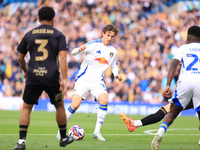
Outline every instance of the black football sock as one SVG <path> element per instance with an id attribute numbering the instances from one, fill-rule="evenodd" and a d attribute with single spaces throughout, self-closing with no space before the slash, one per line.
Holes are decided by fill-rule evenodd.
<path id="1" fill-rule="evenodd" d="M 26 138 L 28 126 L 24 125 L 19 125 L 19 139 L 24 139 L 25 141 Z"/>
<path id="2" fill-rule="evenodd" d="M 58 125 L 59 127 L 61 138 L 61 139 L 66 138 L 66 124 L 62 125 Z"/>
<path id="3" fill-rule="evenodd" d="M 141 120 L 141 121 L 143 125 L 143 126 L 151 124 L 156 123 L 163 119 L 164 117 L 167 113 L 165 109 L 163 108 L 165 107 L 161 107 L 157 112 L 146 117 L 142 119 Z"/>

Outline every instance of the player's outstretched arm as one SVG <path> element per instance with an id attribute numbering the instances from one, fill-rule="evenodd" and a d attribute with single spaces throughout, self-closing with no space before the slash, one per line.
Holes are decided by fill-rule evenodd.
<path id="1" fill-rule="evenodd" d="M 84 51 L 87 47 L 86 45 L 87 44 L 83 45 L 78 48 L 73 49 L 71 53 L 73 55 L 75 55 L 79 53 Z"/>

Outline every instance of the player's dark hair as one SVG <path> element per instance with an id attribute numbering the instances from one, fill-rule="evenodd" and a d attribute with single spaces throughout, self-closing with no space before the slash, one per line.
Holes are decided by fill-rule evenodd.
<path id="1" fill-rule="evenodd" d="M 188 30 L 188 35 L 192 35 L 196 37 L 200 37 L 200 27 L 195 25 L 193 26 L 191 26 Z"/>
<path id="2" fill-rule="evenodd" d="M 38 12 L 39 19 L 42 21 L 43 20 L 51 21 L 54 17 L 55 16 L 55 12 L 53 8 L 48 6 L 43 6 L 45 7 L 40 8 Z"/>
<path id="3" fill-rule="evenodd" d="M 106 25 L 102 30 L 102 31 L 104 34 L 108 31 L 111 32 L 109 31 L 115 32 L 115 36 L 116 35 L 118 34 L 118 30 L 114 25 L 110 24 Z"/>

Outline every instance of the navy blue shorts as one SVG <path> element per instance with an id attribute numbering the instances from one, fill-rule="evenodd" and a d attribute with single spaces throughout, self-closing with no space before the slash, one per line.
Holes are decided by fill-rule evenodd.
<path id="1" fill-rule="evenodd" d="M 59 90 L 60 86 L 58 85 L 50 86 L 44 85 L 40 85 L 26 84 L 22 95 L 22 99 L 23 99 L 25 103 L 30 104 L 38 104 L 38 100 L 44 90 L 48 95 L 52 104 L 54 104 L 63 100 L 64 98 L 62 91 Z"/>

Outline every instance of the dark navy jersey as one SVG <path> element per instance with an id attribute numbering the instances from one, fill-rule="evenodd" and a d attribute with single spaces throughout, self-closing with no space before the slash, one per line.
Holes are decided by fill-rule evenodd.
<path id="1" fill-rule="evenodd" d="M 26 33 L 22 40 L 17 49 L 19 53 L 26 55 L 28 51 L 30 55 L 30 60 L 28 63 L 28 68 L 26 84 L 36 84 L 51 85 L 55 85 L 59 84 L 60 73 L 59 72 L 59 61 L 58 59 L 59 51 L 68 51 L 68 47 L 65 36 L 59 31 L 51 26 L 47 25 L 40 25 L 39 27 L 35 28 L 30 31 Z"/>

